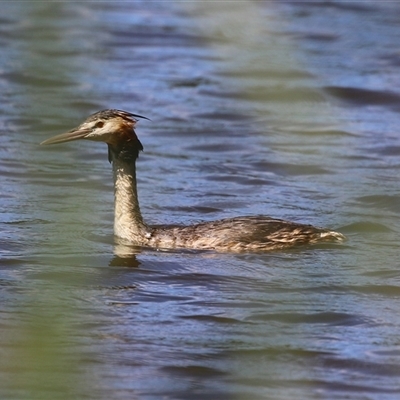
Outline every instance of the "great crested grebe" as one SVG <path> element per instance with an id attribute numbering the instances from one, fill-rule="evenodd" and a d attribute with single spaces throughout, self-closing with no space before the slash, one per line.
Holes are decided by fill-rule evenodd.
<path id="1" fill-rule="evenodd" d="M 264 216 L 246 216 L 231 218 L 187 226 L 172 225 L 158 226 L 147 225 L 143 220 L 139 206 L 136 179 L 136 160 L 143 147 L 136 134 L 134 129 L 138 118 L 146 118 L 124 111 L 112 109 L 107 109 L 96 113 L 88 117 L 82 124 L 68 132 L 46 140 L 40 144 L 55 144 L 82 139 L 105 142 L 108 146 L 108 158 L 113 167 L 115 199 L 114 234 L 125 241 L 136 245 L 157 248 L 178 248 L 241 252 L 246 251 L 266 251 L 282 249 L 297 245 L 325 242 L 342 242 L 345 238 L 341 233 L 304 224 L 296 223 Z"/>

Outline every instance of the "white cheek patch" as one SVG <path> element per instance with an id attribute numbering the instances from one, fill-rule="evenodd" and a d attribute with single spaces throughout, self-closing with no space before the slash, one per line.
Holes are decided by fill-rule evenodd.
<path id="1" fill-rule="evenodd" d="M 112 135 L 106 125 L 104 127 L 100 128 L 96 128 L 95 126 L 91 128 L 93 130 L 84 138 L 86 139 L 96 141 L 107 142 L 111 135 Z"/>
<path id="2" fill-rule="evenodd" d="M 98 131 L 96 132 L 92 132 L 88 134 L 85 138 L 86 139 L 96 141 L 104 141 L 103 136 Z"/>

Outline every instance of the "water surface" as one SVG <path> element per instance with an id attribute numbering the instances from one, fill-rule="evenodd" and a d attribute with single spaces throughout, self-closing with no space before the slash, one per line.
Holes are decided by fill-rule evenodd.
<path id="1" fill-rule="evenodd" d="M 298 3 L 258 2 L 136 2 L 68 3 L 6 2 L 0 22 L 0 83 L 1 87 L 0 138 L 0 353 L 0 397 L 10 399 L 204 399 L 345 399 L 397 399 L 400 390 L 399 339 L 400 259 L 398 249 L 400 138 L 398 133 L 400 96 L 399 27 L 400 7 L 397 3 L 321 2 Z M 263 214 L 338 229 L 349 237 L 345 245 L 326 245 L 265 254 L 228 254 L 146 250 L 115 246 L 112 232 L 113 190 L 106 145 L 81 141 L 43 149 L 38 142 L 76 126 L 91 113 L 104 108 L 120 108 L 149 117 L 151 121 L 139 121 L 137 132 L 145 148 L 138 161 L 139 191 L 143 214 L 150 223 L 187 223 L 241 215 Z"/>

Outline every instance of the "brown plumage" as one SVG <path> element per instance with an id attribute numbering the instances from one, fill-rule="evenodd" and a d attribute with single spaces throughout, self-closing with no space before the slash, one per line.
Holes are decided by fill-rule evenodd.
<path id="1" fill-rule="evenodd" d="M 144 222 L 140 211 L 136 183 L 136 160 L 143 147 L 134 130 L 138 118 L 146 118 L 125 111 L 109 109 L 101 111 L 92 115 L 78 127 L 66 133 L 56 136 L 45 141 L 40 144 L 53 144 L 82 139 L 104 142 L 108 144 L 108 156 L 113 168 L 115 195 L 115 207 L 114 232 L 117 237 L 132 244 L 157 248 L 182 248 L 238 252 L 247 251 L 267 251 L 287 248 L 297 245 L 312 244 L 324 242 L 342 242 L 345 238 L 342 234 L 330 230 L 263 216 L 257 216 L 239 217 L 201 223 L 188 226 L 171 225 L 161 226 L 150 226 Z"/>

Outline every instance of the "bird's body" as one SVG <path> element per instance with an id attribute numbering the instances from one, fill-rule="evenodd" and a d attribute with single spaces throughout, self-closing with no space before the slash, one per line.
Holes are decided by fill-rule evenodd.
<path id="1" fill-rule="evenodd" d="M 316 228 L 310 225 L 298 224 L 279 219 L 275 219 L 264 216 L 244 216 L 201 223 L 195 225 L 185 226 L 162 226 L 153 228 L 155 232 L 150 234 L 146 245 L 153 247 L 207 249 L 213 249 L 219 251 L 234 251 L 234 252 L 279 250 L 296 245 L 313 244 L 320 242 L 342 240 L 343 236 L 335 232 Z"/>
<path id="2" fill-rule="evenodd" d="M 94 114 L 76 129 L 47 140 L 41 144 L 52 144 L 81 139 L 106 142 L 108 146 L 109 160 L 113 166 L 115 202 L 114 231 L 115 235 L 126 242 L 141 246 L 157 248 L 178 248 L 241 252 L 246 251 L 266 251 L 282 249 L 302 244 L 312 244 L 324 242 L 340 242 L 344 240 L 344 236 L 337 232 L 304 224 L 295 223 L 265 216 L 248 216 L 225 219 L 186 226 L 175 225 L 151 226 L 145 223 L 140 212 L 136 181 L 136 160 L 143 147 L 136 135 L 134 129 L 138 115 L 118 110 L 105 110 Z"/>

